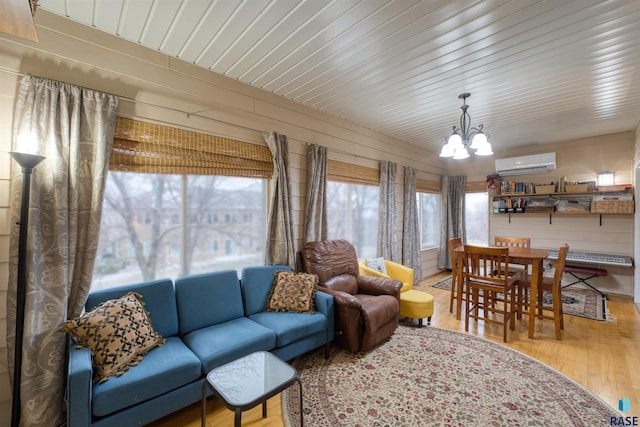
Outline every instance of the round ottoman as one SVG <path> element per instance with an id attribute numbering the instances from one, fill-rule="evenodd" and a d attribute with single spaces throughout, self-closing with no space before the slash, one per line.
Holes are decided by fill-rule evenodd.
<path id="1" fill-rule="evenodd" d="M 434 297 L 430 294 L 426 292 L 412 289 L 400 293 L 400 316 L 418 319 L 419 326 L 422 326 L 422 319 L 426 317 L 429 324 L 434 311 Z"/>

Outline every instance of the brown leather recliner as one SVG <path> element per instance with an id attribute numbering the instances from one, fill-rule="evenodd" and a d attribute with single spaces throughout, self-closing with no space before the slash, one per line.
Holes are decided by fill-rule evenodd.
<path id="1" fill-rule="evenodd" d="M 392 335 L 399 323 L 399 298 L 402 282 L 394 279 L 359 275 L 359 266 L 354 247 L 346 239 L 305 243 L 301 255 L 304 272 L 317 274 L 319 278 L 319 289 L 334 296 L 336 334 L 335 341 L 341 346 L 352 352 L 365 351 L 380 343 Z"/>

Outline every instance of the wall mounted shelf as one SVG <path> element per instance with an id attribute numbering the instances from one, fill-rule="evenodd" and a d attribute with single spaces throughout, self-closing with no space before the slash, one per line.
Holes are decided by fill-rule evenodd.
<path id="1" fill-rule="evenodd" d="M 632 215 L 635 211 L 635 203 L 632 197 L 632 186 L 614 186 L 613 189 L 604 191 L 539 193 L 515 192 L 502 193 L 492 196 L 492 213 L 496 215 L 509 215 L 509 223 L 511 223 L 511 215 L 549 215 L 549 224 L 552 224 L 553 215 L 571 216 L 598 215 L 600 227 L 602 223 L 602 215 Z"/>

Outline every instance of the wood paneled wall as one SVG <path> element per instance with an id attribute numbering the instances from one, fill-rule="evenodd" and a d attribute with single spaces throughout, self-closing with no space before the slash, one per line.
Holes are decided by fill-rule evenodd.
<path id="1" fill-rule="evenodd" d="M 344 162 L 377 168 L 379 159 L 398 163 L 398 224 L 402 228 L 403 166 L 413 166 L 420 179 L 439 181 L 447 166 L 436 154 L 382 135 L 337 118 L 301 106 L 285 99 L 155 52 L 77 24 L 40 10 L 35 18 L 40 41 L 36 43 L 0 33 L 0 425 L 9 425 L 11 395 L 6 363 L 6 295 L 8 276 L 9 231 L 8 214 L 11 161 L 9 156 L 15 97 L 20 76 L 27 73 L 110 93 L 121 96 L 120 115 L 264 145 L 262 134 L 264 130 L 274 130 L 287 136 L 289 141 L 294 217 L 297 222 L 296 237 L 301 244 L 306 179 L 306 151 L 308 142 L 327 146 L 329 158 Z M 423 253 L 423 275 L 428 276 L 436 273 L 433 251 Z"/>
<path id="2" fill-rule="evenodd" d="M 15 89 L 18 76 L 0 72 L 0 425 L 9 425 L 11 413 L 11 391 L 7 367 L 6 326 L 6 303 L 9 268 L 8 269 L 9 249 L 9 237 L 11 226 L 9 219 L 10 185 L 11 165 L 12 161 L 8 153 L 11 149 L 11 135 Z"/>
<path id="3" fill-rule="evenodd" d="M 304 197 L 306 185 L 306 147 L 309 142 L 326 146 L 330 159 L 376 168 L 379 160 L 389 160 L 398 163 L 398 219 L 402 228 L 403 166 L 416 167 L 418 179 L 439 182 L 441 175 L 467 175 L 469 181 L 484 181 L 486 175 L 494 171 L 493 158 L 553 151 L 558 152 L 558 170 L 554 176 L 533 176 L 526 179 L 549 181 L 562 174 L 574 179 L 591 179 L 599 170 L 615 170 L 618 182 L 632 182 L 633 137 L 631 133 L 572 141 L 547 147 L 538 145 L 486 158 L 472 158 L 465 162 L 443 161 L 437 155 L 295 103 L 194 66 L 74 23 L 40 10 L 35 18 L 40 42 L 34 43 L 0 33 L 0 171 L 0 425 L 9 424 L 10 390 L 6 364 L 6 294 L 8 275 L 9 225 L 8 214 L 11 161 L 9 156 L 14 103 L 19 76 L 28 73 L 111 93 L 121 96 L 120 115 L 213 134 L 263 145 L 262 131 L 275 130 L 289 138 L 294 217 L 297 221 L 296 238 L 302 236 Z M 506 216 L 491 215 L 491 234 L 531 235 L 538 246 L 557 247 L 566 241 L 575 249 L 633 253 L 633 217 L 605 218 L 601 228 L 596 217 L 554 219 L 550 226 L 547 217 L 513 217 L 509 224 Z M 606 290 L 626 294 L 632 291 L 631 272 L 611 270 Z M 437 273 L 437 249 L 421 252 L 423 276 Z M 640 138 L 635 136 L 635 145 L 640 147 Z"/>

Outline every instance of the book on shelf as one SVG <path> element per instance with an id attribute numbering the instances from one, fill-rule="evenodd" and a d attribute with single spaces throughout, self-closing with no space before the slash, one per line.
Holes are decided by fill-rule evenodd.
<path id="1" fill-rule="evenodd" d="M 529 194 L 534 193 L 535 184 L 529 183 L 510 181 L 501 181 L 500 188 L 500 194 Z"/>

